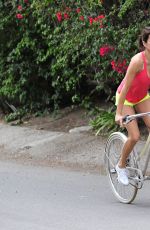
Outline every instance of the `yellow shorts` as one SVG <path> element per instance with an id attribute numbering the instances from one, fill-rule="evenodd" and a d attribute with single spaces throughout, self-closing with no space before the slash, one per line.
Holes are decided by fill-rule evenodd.
<path id="1" fill-rule="evenodd" d="M 146 100 L 150 98 L 150 96 L 148 92 L 147 95 L 142 99 L 138 102 L 134 103 L 130 102 L 127 100 L 125 100 L 124 105 L 127 105 L 132 107 L 140 103 L 141 102 Z M 115 105 L 118 105 L 119 97 L 119 93 L 116 93 L 116 100 Z"/>

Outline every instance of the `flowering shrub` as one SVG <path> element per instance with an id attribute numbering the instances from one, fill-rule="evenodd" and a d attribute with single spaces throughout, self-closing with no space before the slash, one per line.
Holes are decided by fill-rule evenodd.
<path id="1" fill-rule="evenodd" d="M 94 24 L 92 23 L 99 22 L 100 26 L 100 28 L 103 28 L 103 20 L 101 20 L 105 18 L 105 16 L 103 15 L 99 15 L 99 16 L 92 18 L 94 17 L 89 17 L 89 21 L 90 25 L 92 25 Z"/>
<path id="2" fill-rule="evenodd" d="M 111 60 L 112 69 L 121 74 L 124 74 L 125 73 L 127 69 L 126 60 L 124 60 L 121 62 L 117 61 L 119 62 L 115 62 L 114 59 L 112 62 Z"/>
<path id="3" fill-rule="evenodd" d="M 107 45 L 105 45 L 101 47 L 99 51 L 100 55 L 100 56 L 104 56 L 108 54 L 110 52 L 114 50 L 114 47 L 111 47 Z"/>
<path id="4" fill-rule="evenodd" d="M 18 19 L 22 19 L 23 17 L 23 15 L 18 13 L 17 15 L 16 13 L 16 18 Z"/>
<path id="5" fill-rule="evenodd" d="M 122 5 L 114 4 L 115 1 L 110 1 L 107 5 L 105 0 L 101 1 L 74 1 L 32 0 L 19 0 L 17 1 L 7 1 L 7 3 L 0 3 L 0 82 L 1 86 L 0 91 L 0 96 L 6 98 L 16 105 L 25 105 L 32 110 L 36 105 L 36 109 L 48 106 L 52 108 L 57 108 L 57 106 L 69 103 L 80 103 L 87 96 L 101 93 L 105 93 L 107 99 L 112 97 L 121 79 L 123 78 L 131 57 L 138 51 L 137 46 L 137 36 L 142 26 L 147 25 L 147 20 L 144 19 L 144 14 L 136 0 L 126 12 Z M 134 12 L 131 7 L 135 8 Z M 129 2 L 129 0 L 124 1 Z"/>

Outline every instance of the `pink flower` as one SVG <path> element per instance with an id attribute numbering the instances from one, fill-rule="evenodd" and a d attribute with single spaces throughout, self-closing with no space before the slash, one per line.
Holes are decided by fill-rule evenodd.
<path id="1" fill-rule="evenodd" d="M 68 14 L 66 13 L 64 13 L 64 19 L 66 19 L 66 20 L 70 18 Z"/>
<path id="2" fill-rule="evenodd" d="M 119 73 L 119 74 L 123 74 L 125 71 L 126 73 L 126 71 L 128 67 L 126 64 L 126 60 L 124 59 L 121 63 L 121 61 L 116 62 L 113 60 L 111 61 L 112 69 Z"/>
<path id="3" fill-rule="evenodd" d="M 89 21 L 90 25 L 92 25 L 94 20 L 92 17 L 89 17 Z"/>
<path id="4" fill-rule="evenodd" d="M 78 7 L 76 10 L 77 13 L 80 13 L 81 11 L 80 7 L 79 9 Z"/>
<path id="5" fill-rule="evenodd" d="M 100 15 L 96 18 L 98 18 L 100 22 L 100 28 L 101 28 L 105 27 L 103 25 L 103 20 L 101 20 L 105 18 L 105 15 Z"/>
<path id="6" fill-rule="evenodd" d="M 113 69 L 114 69 L 115 63 L 114 59 L 113 61 L 112 59 L 111 64 Z"/>
<path id="7" fill-rule="evenodd" d="M 18 19 L 22 19 L 23 17 L 23 15 L 21 14 L 16 14 L 16 16 Z"/>
<path id="8" fill-rule="evenodd" d="M 103 28 L 102 19 L 105 18 L 105 15 L 100 15 L 96 17 L 95 18 L 89 17 L 89 22 L 91 26 L 93 23 L 94 22 L 100 22 L 100 28 Z"/>
<path id="9" fill-rule="evenodd" d="M 19 12 L 20 11 L 22 11 L 22 6 L 20 4 L 18 7 Z"/>
<path id="10" fill-rule="evenodd" d="M 110 52 L 114 50 L 114 47 L 113 47 L 106 45 L 102 47 L 101 47 L 99 51 L 100 56 L 104 56 L 108 54 Z"/>
<path id="11" fill-rule="evenodd" d="M 61 12 L 57 12 L 56 15 L 58 21 L 61 22 L 62 20 L 62 13 Z"/>
<path id="12" fill-rule="evenodd" d="M 81 15 L 79 18 L 81 21 L 84 21 L 84 16 Z"/>
<path id="13" fill-rule="evenodd" d="M 105 18 L 105 15 L 100 15 L 96 18 L 101 19 Z"/>

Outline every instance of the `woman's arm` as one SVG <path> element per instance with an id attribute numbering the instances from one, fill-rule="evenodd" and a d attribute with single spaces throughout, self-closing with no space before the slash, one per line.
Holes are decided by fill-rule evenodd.
<path id="1" fill-rule="evenodd" d="M 115 120 L 116 122 L 121 124 L 122 126 L 122 111 L 125 99 L 129 89 L 131 85 L 134 78 L 138 72 L 142 70 L 143 66 L 143 62 L 141 58 L 139 58 L 139 55 L 135 55 L 131 60 L 126 73 L 125 78 L 125 82 L 123 87 L 120 93 L 119 99 L 117 107 Z"/>

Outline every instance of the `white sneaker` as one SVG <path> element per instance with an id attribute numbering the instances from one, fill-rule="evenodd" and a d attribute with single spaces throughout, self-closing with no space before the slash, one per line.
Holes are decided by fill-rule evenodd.
<path id="1" fill-rule="evenodd" d="M 129 183 L 128 177 L 127 174 L 126 168 L 120 168 L 117 163 L 116 167 L 116 171 L 118 175 L 118 178 L 117 178 L 119 182 L 123 184 L 124 185 L 128 185 Z"/>

